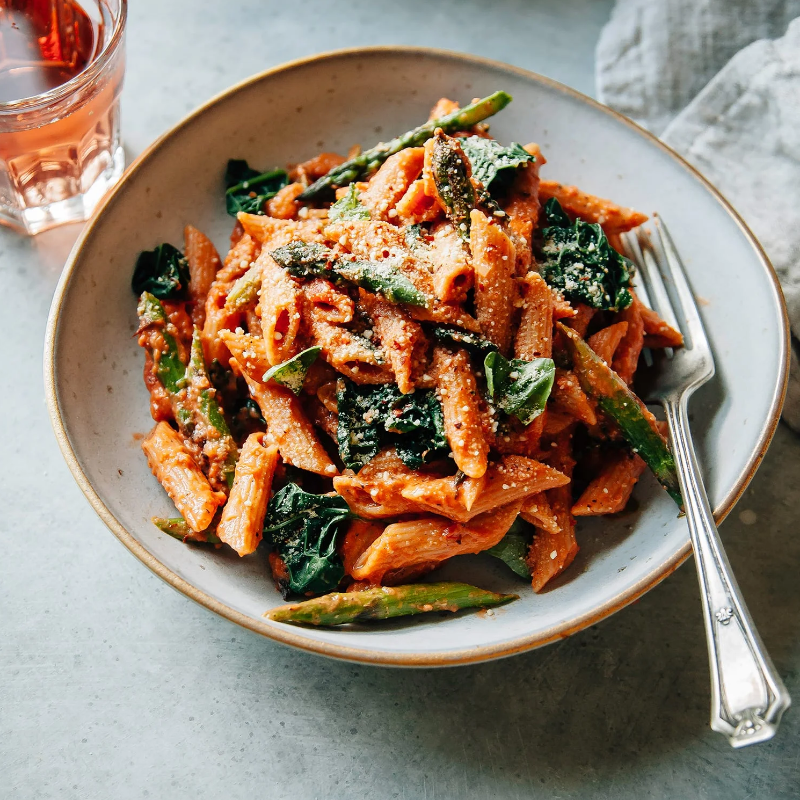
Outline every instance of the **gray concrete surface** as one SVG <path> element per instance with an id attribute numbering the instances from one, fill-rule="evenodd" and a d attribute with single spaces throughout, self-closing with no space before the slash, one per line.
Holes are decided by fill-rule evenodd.
<path id="1" fill-rule="evenodd" d="M 288 649 L 235 627 L 186 599 L 151 575 L 106 530 L 73 483 L 52 436 L 42 396 L 41 351 L 46 314 L 61 265 L 76 234 L 74 227 L 27 240 L 0 231 L 0 284 L 4 301 L 4 391 L 0 393 L 1 473 L 6 509 L 0 522 L 0 798 L 166 798 L 291 798 L 295 800 L 360 797 L 424 800 L 548 798 L 795 798 L 800 796 L 800 711 L 790 710 L 777 740 L 737 753 L 707 727 L 709 691 L 697 586 L 691 562 L 629 609 L 570 639 L 536 652 L 491 664 L 440 671 L 403 671 L 347 665 Z M 591 93 L 594 43 L 610 11 L 610 2 L 528 3 L 518 0 L 383 3 L 372 0 L 226 3 L 138 0 L 131 8 L 128 73 L 123 120 L 127 148 L 133 155 L 198 103 L 252 72 L 317 50 L 379 42 L 419 43 L 479 53 L 537 70 Z M 800 484 L 800 440 L 782 426 L 756 478 L 722 530 L 750 608 L 779 669 L 800 704 L 800 601 L 796 487 Z"/>

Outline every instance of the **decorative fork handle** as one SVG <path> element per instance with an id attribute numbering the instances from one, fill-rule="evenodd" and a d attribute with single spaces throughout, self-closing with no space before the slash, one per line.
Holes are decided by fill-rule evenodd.
<path id="1" fill-rule="evenodd" d="M 712 691 L 711 728 L 726 736 L 734 748 L 770 739 L 776 733 L 782 714 L 791 705 L 791 699 L 759 637 L 735 580 L 719 536 L 701 477 L 689 429 L 687 411 L 688 391 L 680 399 L 664 401 L 688 524 L 695 555 L 708 643 Z"/>

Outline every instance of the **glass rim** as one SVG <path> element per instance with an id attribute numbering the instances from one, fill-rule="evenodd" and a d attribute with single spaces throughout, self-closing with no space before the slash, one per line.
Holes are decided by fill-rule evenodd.
<path id="1" fill-rule="evenodd" d="M 122 39 L 126 21 L 128 0 L 119 0 L 119 12 L 114 19 L 114 27 L 110 38 L 98 56 L 82 71 L 66 82 L 45 92 L 17 100 L 4 102 L 0 102 L 0 115 L 14 115 L 35 109 L 43 105 L 51 105 L 65 99 L 79 89 L 94 81 L 104 69 L 116 51 Z M 98 0 L 98 4 L 103 4 L 105 0 Z"/>

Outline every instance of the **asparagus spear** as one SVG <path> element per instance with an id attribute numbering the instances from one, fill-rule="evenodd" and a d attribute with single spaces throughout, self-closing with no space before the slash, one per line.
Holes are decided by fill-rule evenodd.
<path id="1" fill-rule="evenodd" d="M 470 179 L 471 173 L 470 164 L 457 139 L 445 135 L 441 130 L 436 130 L 431 165 L 437 193 L 448 217 L 463 240 L 469 241 L 470 213 L 476 203 L 475 191 Z"/>
<path id="2" fill-rule="evenodd" d="M 625 383 L 589 346 L 575 331 L 561 323 L 556 323 L 566 338 L 567 345 L 573 358 L 573 368 L 584 391 L 595 398 L 603 411 L 615 420 L 632 449 L 643 459 L 672 498 L 679 506 L 683 505 L 674 459 L 662 437 L 645 416 L 638 399 Z"/>
<path id="3" fill-rule="evenodd" d="M 265 614 L 272 621 L 321 626 L 332 626 L 356 621 L 383 619 L 435 611 L 456 611 L 467 608 L 485 608 L 502 605 L 518 598 L 518 595 L 495 593 L 462 583 L 441 582 L 428 584 L 415 584 L 392 587 L 377 587 L 358 592 L 344 593 L 335 592 L 305 601 L 280 607 Z"/>
<path id="4" fill-rule="evenodd" d="M 213 544 L 221 544 L 222 540 L 216 535 L 216 528 L 213 524 L 207 530 L 200 532 L 196 532 L 192 530 L 182 517 L 172 518 L 165 518 L 153 517 L 152 522 L 163 532 L 171 536 L 184 542 L 192 541 L 193 542 Z"/>
<path id="5" fill-rule="evenodd" d="M 221 409 L 215 397 L 216 391 L 212 385 L 207 372 L 199 329 L 195 328 L 193 333 L 189 365 L 185 372 L 188 380 L 187 402 L 195 408 L 195 433 L 199 433 L 205 441 L 213 440 L 213 452 L 207 453 L 209 460 L 219 464 L 221 476 L 230 488 L 232 486 L 238 455 L 238 449 L 233 439 Z"/>
<path id="6" fill-rule="evenodd" d="M 408 147 L 419 146 L 432 137 L 436 129 L 441 128 L 446 134 L 469 128 L 503 109 L 512 100 L 511 96 L 501 90 L 491 95 L 443 117 L 429 121 L 418 127 L 386 143 L 381 143 L 334 168 L 307 188 L 297 199 L 308 201 L 315 199 L 335 187 L 347 185 L 368 175 L 376 169 L 392 155 Z"/>
<path id="7" fill-rule="evenodd" d="M 430 304 L 428 298 L 393 264 L 391 259 L 377 262 L 358 260 L 351 261 L 334 257 L 333 251 L 319 244 L 297 241 L 278 248 L 270 253 L 273 259 L 295 277 L 302 278 L 313 276 L 320 276 L 336 282 L 344 281 L 356 284 L 368 291 L 381 294 L 392 303 L 404 303 L 409 305 L 426 307 Z"/>

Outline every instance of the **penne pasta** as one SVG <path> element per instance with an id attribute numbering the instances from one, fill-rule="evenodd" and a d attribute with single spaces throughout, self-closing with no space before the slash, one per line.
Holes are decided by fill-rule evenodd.
<path id="1" fill-rule="evenodd" d="M 506 233 L 478 209 L 471 211 L 470 243 L 475 279 L 475 297 L 476 317 L 484 335 L 504 353 L 508 352 L 512 338 L 512 318 L 516 297 L 516 288 L 514 280 L 515 258 L 514 246 Z"/>
<path id="2" fill-rule="evenodd" d="M 469 252 L 451 222 L 443 221 L 432 227 L 431 258 L 434 265 L 433 284 L 436 297 L 444 303 L 463 303 L 474 284 L 474 275 Z"/>
<path id="3" fill-rule="evenodd" d="M 186 522 L 193 531 L 200 532 L 209 527 L 218 507 L 226 501 L 224 493 L 214 490 L 177 432 L 166 421 L 158 423 L 142 442 L 142 448 L 146 456 L 151 470 L 167 493 Z"/>
<path id="4" fill-rule="evenodd" d="M 614 371 L 627 383 L 631 383 L 638 364 L 639 357 L 644 345 L 644 325 L 641 310 L 641 303 L 635 295 L 630 306 L 622 311 L 618 316 L 620 320 L 626 322 L 628 326 L 626 333 L 617 346 L 611 366 Z"/>
<path id="5" fill-rule="evenodd" d="M 657 312 L 639 302 L 639 310 L 641 314 L 645 337 L 645 346 L 658 348 L 663 347 L 681 347 L 683 343 L 683 335 L 661 318 Z"/>
<path id="6" fill-rule="evenodd" d="M 579 549 L 575 537 L 575 520 L 571 513 L 572 500 L 570 485 L 548 490 L 547 499 L 559 530 L 554 533 L 542 528 L 537 528 L 526 560 L 532 574 L 532 587 L 535 592 L 540 592 L 548 582 L 558 575 L 572 563 Z M 550 464 L 565 475 L 571 476 L 574 463 L 571 453 L 571 432 L 567 431 L 561 434 L 555 441 Z"/>
<path id="7" fill-rule="evenodd" d="M 422 146 L 405 149 L 389 157 L 369 181 L 367 187 L 360 195 L 360 201 L 370 212 L 372 219 L 387 220 L 398 217 L 396 205 L 419 176 L 423 168 L 424 152 Z"/>
<path id="8" fill-rule="evenodd" d="M 459 469 L 471 478 L 480 478 L 487 470 L 489 446 L 483 434 L 480 416 L 480 398 L 468 354 L 462 349 L 454 353 L 438 345 L 434 350 L 432 370 L 444 417 L 444 428 L 455 462 Z"/>
<path id="9" fill-rule="evenodd" d="M 532 236 L 539 219 L 540 203 L 538 194 L 539 190 L 539 169 L 545 161 L 537 144 L 529 144 L 524 149 L 536 158 L 533 163 L 529 163 L 519 169 L 510 190 L 508 200 L 502 208 L 508 216 L 508 228 L 513 235 L 516 257 L 516 274 L 521 276 L 527 274 L 532 262 Z"/>
<path id="10" fill-rule="evenodd" d="M 184 253 L 188 264 L 190 277 L 189 288 L 189 293 L 192 303 L 192 317 L 195 325 L 202 328 L 205 318 L 205 302 L 212 285 L 221 266 L 220 258 L 214 245 L 202 232 L 188 224 L 184 230 Z"/>
<path id="11" fill-rule="evenodd" d="M 522 311 L 514 341 L 514 354 L 516 358 L 526 360 L 537 358 L 548 358 L 552 356 L 553 318 L 554 296 L 542 277 L 537 272 L 530 272 L 520 282 L 523 298 Z"/>
<path id="12" fill-rule="evenodd" d="M 253 553 L 261 541 L 265 516 L 275 470 L 278 460 L 278 448 L 274 445 L 265 445 L 265 433 L 253 433 L 248 437 L 240 451 L 232 487 L 217 527 L 217 536 L 225 543 L 229 545 L 241 556 Z"/>
<path id="13" fill-rule="evenodd" d="M 543 202 L 551 198 L 557 199 L 565 211 L 572 216 L 582 218 L 585 222 L 600 224 L 607 234 L 618 234 L 632 229 L 644 223 L 649 217 L 630 208 L 622 207 L 608 200 L 587 193 L 574 186 L 567 186 L 554 181 L 542 180 L 539 186 L 539 198 Z"/>
<path id="14" fill-rule="evenodd" d="M 297 201 L 297 197 L 302 193 L 305 187 L 303 183 L 299 182 L 289 184 L 279 190 L 277 194 L 266 203 L 265 209 L 268 216 L 275 218 L 288 220 L 296 218 L 301 206 Z"/>
<path id="15" fill-rule="evenodd" d="M 379 341 L 394 374 L 395 381 L 401 393 L 413 392 L 415 387 L 414 374 L 420 371 L 420 366 L 424 369 L 428 343 L 421 326 L 416 322 L 400 307 L 369 293 L 361 289 L 359 304 L 372 320 L 373 330 Z"/>
<path id="16" fill-rule="evenodd" d="M 623 449 L 606 457 L 606 461 L 600 472 L 588 485 L 572 508 L 572 515 L 577 516 L 592 516 L 617 513 L 624 510 L 639 478 L 646 466 L 644 461 L 637 455 Z"/>
<path id="17" fill-rule="evenodd" d="M 437 198 L 426 194 L 424 181 L 420 178 L 411 183 L 405 193 L 397 202 L 395 207 L 397 220 L 403 225 L 412 225 L 434 221 L 443 214 Z"/>
<path id="18" fill-rule="evenodd" d="M 627 332 L 628 328 L 628 322 L 622 321 L 611 325 L 597 332 L 586 340 L 589 345 L 606 363 L 611 364 L 617 348 Z"/>
<path id="19" fill-rule="evenodd" d="M 268 434 L 277 445 L 283 460 L 294 466 L 323 476 L 332 477 L 338 474 L 338 470 L 321 444 L 313 426 L 304 413 L 299 399 L 287 388 L 272 382 L 265 384 L 260 381 L 260 376 L 256 376 L 239 364 L 241 370 L 253 398 L 257 403 L 266 422 Z"/>
<path id="20" fill-rule="evenodd" d="M 558 534 L 560 530 L 557 518 L 553 512 L 545 491 L 526 497 L 520 512 L 520 516 L 525 520 L 536 527 L 551 534 Z"/>
<path id="21" fill-rule="evenodd" d="M 502 539 L 517 516 L 521 505 L 519 501 L 487 512 L 466 523 L 458 523 L 440 517 L 430 516 L 389 525 L 358 559 L 350 573 L 358 580 L 368 580 L 380 583 L 387 572 L 422 565 L 438 564 L 454 556 L 470 553 L 477 553 L 490 548 Z"/>
<path id="22" fill-rule="evenodd" d="M 577 378 L 571 370 L 557 369 L 554 383 L 550 398 L 553 409 L 591 426 L 597 424 L 597 415 L 593 404 L 583 391 Z"/>

